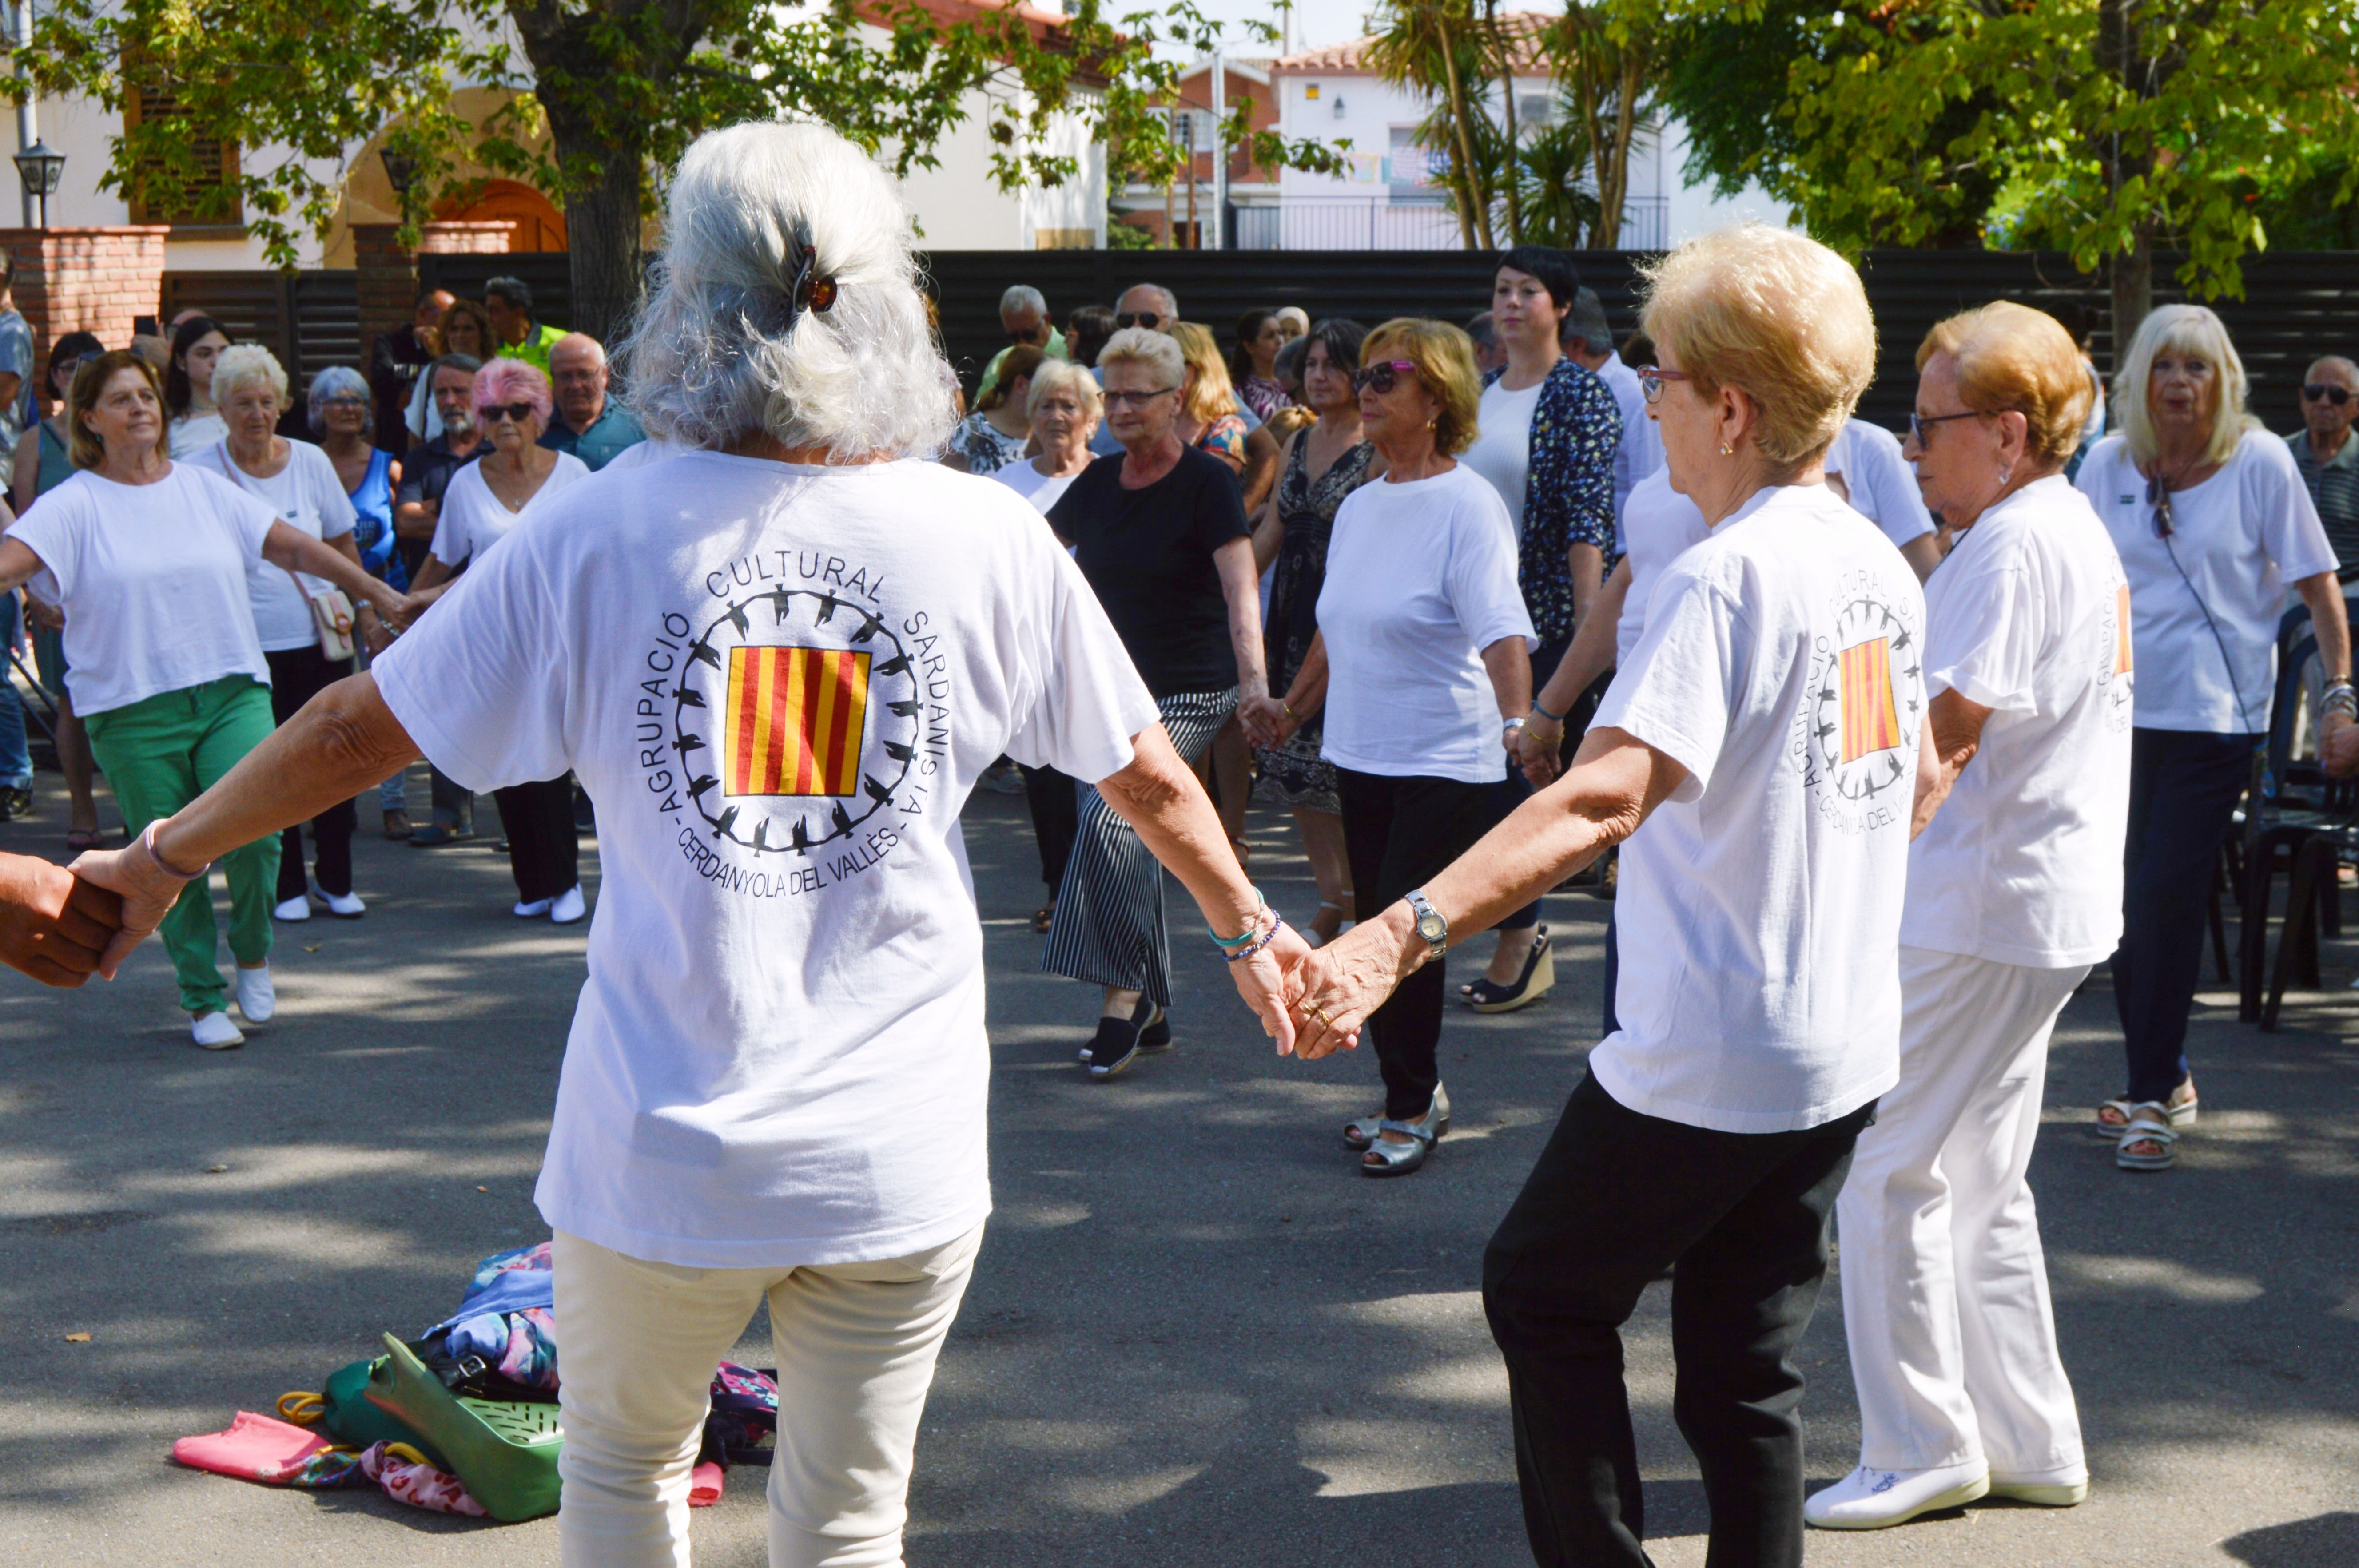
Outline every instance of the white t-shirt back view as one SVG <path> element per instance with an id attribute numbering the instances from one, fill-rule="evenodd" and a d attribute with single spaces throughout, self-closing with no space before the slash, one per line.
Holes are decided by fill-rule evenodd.
<path id="1" fill-rule="evenodd" d="M 1990 710 L 1977 752 L 1911 851 L 1902 940 L 1909 946 L 2038 968 L 2094 964 L 2113 952 L 2120 936 L 2133 707 L 2129 590 L 2112 541 L 2083 497 L 2059 474 L 2036 481 L 1997 504 L 1964 531 L 1925 588 L 1929 625 L 1924 666 L 1929 700 L 1948 689 Z"/>
<path id="2" fill-rule="evenodd" d="M 223 441 L 201 449 L 184 460 L 216 473 L 270 508 L 276 518 L 323 542 L 353 534 L 357 515 L 328 455 L 315 444 L 290 440 L 288 460 L 277 475 L 259 480 L 238 468 Z M 248 590 L 260 644 L 266 653 L 317 645 L 318 629 L 305 594 L 325 590 L 332 585 L 307 574 L 299 575 L 305 592 L 297 591 L 298 576 L 257 557 L 249 569 Z"/>
<path id="3" fill-rule="evenodd" d="M 592 476 L 587 465 L 570 453 L 558 453 L 550 472 L 524 508 L 513 512 L 491 490 L 481 470 L 481 461 L 468 464 L 452 475 L 442 502 L 429 553 L 451 568 L 462 568 L 504 538 L 521 519 L 573 484 Z"/>
<path id="4" fill-rule="evenodd" d="M 1897 547 L 1934 531 L 1934 524 L 1898 438 L 1888 430 L 1855 417 L 1847 420 L 1825 455 L 1826 472 L 1842 475 L 1851 507 L 1878 526 Z"/>
<path id="5" fill-rule="evenodd" d="M 1622 730 L 1680 763 L 1690 776 L 1622 848 L 1616 1031 L 1591 1052 L 1588 1068 L 1617 1102 L 1644 1114 L 1718 1131 L 1765 1133 L 1810 1129 L 1850 1113 L 1897 1082 L 1899 1008 L 1897 950 L 1918 751 L 1926 708 L 1920 673 L 1925 602 L 1913 572 L 1886 538 L 1822 485 L 1762 491 L 1662 572 L 1650 594 L 1643 638 L 1604 697 L 1594 724 Z"/>
<path id="6" fill-rule="evenodd" d="M 205 469 L 176 461 L 163 479 L 147 485 L 124 485 L 82 470 L 46 493 L 7 532 L 38 555 L 46 569 L 27 584 L 37 597 L 64 608 L 67 683 L 76 712 L 85 718 L 243 673 L 266 687 L 270 674 L 257 638 L 247 584 L 275 516 L 271 508 Z"/>
<path id="7" fill-rule="evenodd" d="M 989 1063 L 980 930 L 957 817 L 978 776 L 1002 753 L 1095 782 L 1122 768 L 1158 711 L 1088 585 L 1031 507 L 1006 487 L 922 462 L 810 468 L 696 450 L 541 498 L 373 668 L 388 706 L 429 759 L 476 791 L 575 773 L 598 803 L 603 884 L 536 1200 L 549 1224 L 635 1258 L 689 1267 L 777 1267 L 894 1259 L 964 1235 L 990 1208 L 985 1127 Z"/>
<path id="8" fill-rule="evenodd" d="M 2138 678 L 2136 727 L 2217 734 L 2265 732 L 2275 697 L 2277 634 L 2290 584 L 2339 566 L 2314 504 L 2285 441 L 2262 430 L 2248 430 L 2229 461 L 2209 480 L 2170 496 L 2173 535 L 2167 542 L 2155 527 L 2156 508 L 2123 436 L 2109 436 L 2090 450 L 2074 481 L 2110 533 L 2131 587 L 2133 639 Z"/>
<path id="9" fill-rule="evenodd" d="M 1504 503 L 1489 482 L 1463 461 L 1443 473 L 1414 481 L 1380 481 L 1363 485 L 1343 500 L 1334 518 L 1317 617 L 1330 665 L 1321 755 L 1335 765 L 1376 775 L 1440 777 L 1477 784 L 1499 782 L 1506 776 L 1501 716 L 1480 651 L 1510 635 L 1530 643 L 1534 633 L 1516 579 L 1516 546 Z"/>

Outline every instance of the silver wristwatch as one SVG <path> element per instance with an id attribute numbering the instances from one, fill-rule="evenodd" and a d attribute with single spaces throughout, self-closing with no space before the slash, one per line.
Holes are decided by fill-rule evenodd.
<path id="1" fill-rule="evenodd" d="M 1416 916 L 1416 930 L 1430 948 L 1429 957 L 1438 959 L 1444 956 L 1448 946 L 1449 929 L 1447 921 L 1430 902 L 1421 889 L 1408 891 L 1404 896 Z"/>

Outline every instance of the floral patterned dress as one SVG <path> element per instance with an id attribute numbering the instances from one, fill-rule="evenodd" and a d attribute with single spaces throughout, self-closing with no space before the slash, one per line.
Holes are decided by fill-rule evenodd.
<path id="1" fill-rule="evenodd" d="M 1275 494 L 1285 534 L 1272 565 L 1271 590 L 1265 627 L 1265 653 L 1272 694 L 1283 696 L 1298 675 L 1318 630 L 1316 617 L 1333 520 L 1343 499 L 1367 481 L 1376 449 L 1364 439 L 1348 449 L 1313 481 L 1308 473 L 1308 431 L 1295 441 Z M 1261 773 L 1256 793 L 1266 803 L 1340 814 L 1334 767 L 1320 756 L 1322 730 L 1320 714 L 1312 714 L 1297 732 L 1275 748 L 1256 749 Z"/>
<path id="2" fill-rule="evenodd" d="M 1215 457 L 1226 460 L 1241 470 L 1245 463 L 1247 427 L 1242 416 L 1234 411 L 1210 423 L 1193 443 L 1197 448 Z"/>
<path id="3" fill-rule="evenodd" d="M 989 475 L 1008 463 L 1018 460 L 1028 443 L 1028 437 L 1009 437 L 997 430 L 981 411 L 969 415 L 954 430 L 950 448 L 966 457 L 970 474 Z"/>

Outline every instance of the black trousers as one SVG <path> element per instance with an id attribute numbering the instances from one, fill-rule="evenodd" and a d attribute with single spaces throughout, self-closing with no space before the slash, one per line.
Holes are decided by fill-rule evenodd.
<path id="1" fill-rule="evenodd" d="M 1347 856 L 1355 896 L 1355 920 L 1369 920 L 1464 854 L 1495 821 L 1495 786 L 1439 778 L 1379 776 L 1339 767 L 1336 772 Z M 1425 1114 L 1440 1080 L 1436 1054 L 1445 1000 L 1445 961 L 1433 961 L 1405 980 L 1366 1022 L 1386 1086 L 1386 1117 L 1410 1121 Z"/>
<path id="2" fill-rule="evenodd" d="M 276 723 L 285 725 L 310 699 L 329 686 L 353 673 L 352 661 L 330 661 L 314 645 L 264 653 L 271 678 L 271 704 Z M 348 895 L 353 890 L 351 843 L 358 822 L 353 802 L 345 799 L 310 820 L 317 860 L 315 875 L 324 892 Z M 306 894 L 307 867 L 300 823 L 284 829 L 275 899 L 282 903 Z"/>
<path id="3" fill-rule="evenodd" d="M 1803 1560 L 1803 1454 L 1798 1410 L 1804 1382 L 1789 1354 L 1810 1322 L 1828 1261 L 1828 1218 L 1873 1105 L 1809 1131 L 1758 1135 L 1711 1131 L 1640 1114 L 1618 1103 L 1591 1076 L 1577 1087 L 1548 1145 L 1485 1250 L 1485 1314 L 1507 1366 L 1519 1478 L 1529 1543 L 1539 1568 L 1645 1568 L 1643 1506 L 1618 1333 L 1647 1284 L 1676 1262 L 1672 1296 L 1676 1420 L 1699 1461 L 1712 1519 L 1706 1568 L 1799 1568 Z"/>
<path id="4" fill-rule="evenodd" d="M 579 832 L 573 820 L 571 776 L 495 790 L 503 833 L 508 839 L 512 872 L 520 902 L 530 903 L 558 896 L 579 882 Z"/>
<path id="5" fill-rule="evenodd" d="M 1061 884 L 1078 830 L 1078 810 L 1075 780 L 1050 767 L 1020 766 L 1040 858 L 1043 880 L 1049 891 L 1051 902 Z"/>
<path id="6" fill-rule="evenodd" d="M 1560 765 L 1568 764 L 1581 743 L 1614 672 L 1608 670 L 1578 697 L 1567 714 L 1559 751 Z M 1503 821 L 1536 792 L 1518 768 L 1511 764 L 1506 777 L 1497 788 L 1495 802 L 1496 820 Z M 1568 638 L 1543 645 L 1531 654 L 1533 690 L 1536 697 L 1555 672 L 1571 641 Z M 1527 931 L 1538 925 L 1541 904 L 1538 899 L 1503 919 L 1496 928 L 1503 931 Z"/>
<path id="7" fill-rule="evenodd" d="M 2250 781 L 2253 753 L 2262 737 L 2137 729 L 2133 731 L 2132 773 L 2125 840 L 2125 924 L 2121 944 L 2110 961 L 2115 1001 L 2125 1040 L 2130 1100 L 2165 1102 L 2189 1074 L 2183 1048 L 2201 959 L 2213 870 L 2238 799 Z"/>
<path id="8" fill-rule="evenodd" d="M 1618 928 L 1610 904 L 1604 940 L 1603 978 L 1601 1040 L 1614 1033 L 1618 1028 L 1616 1000 L 1619 969 Z"/>

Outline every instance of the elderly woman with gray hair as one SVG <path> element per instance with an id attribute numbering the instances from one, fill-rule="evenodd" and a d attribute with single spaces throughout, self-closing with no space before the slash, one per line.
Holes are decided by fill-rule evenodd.
<path id="1" fill-rule="evenodd" d="M 1712 530 L 1658 577 L 1643 636 L 1602 705 L 1570 769 L 1441 872 L 1304 961 L 1297 1049 L 1314 1057 L 1346 1044 L 1398 982 L 1623 840 L 1619 1028 L 1589 1054 L 1588 1072 L 1485 1255 L 1484 1307 L 1507 1366 L 1527 1533 L 1539 1563 L 1644 1565 L 1638 1470 L 1618 1332 L 1647 1286 L 1671 1269 L 1678 1423 L 1698 1458 L 1711 1513 L 1710 1562 L 1796 1568 L 1803 1562 L 1801 1379 L 1791 1360 L 1828 1265 L 1828 1218 L 1859 1133 L 1897 1076 L 1899 928 L 1926 704 L 1919 666 L 1926 609 L 1914 572 L 1881 532 L 1829 491 L 1822 459 L 1875 368 L 1875 332 L 1859 276 L 1837 254 L 1799 235 L 1745 224 L 1690 242 L 1652 268 L 1644 322 L 1659 352 L 1644 383 L 1673 483 Z"/>
<path id="2" fill-rule="evenodd" d="M 275 434 L 290 391 L 286 373 L 268 350 L 254 343 L 224 348 L 215 360 L 211 386 L 215 406 L 228 430 L 225 439 L 190 454 L 187 462 L 213 471 L 269 506 L 279 520 L 324 543 L 359 567 L 364 564 L 354 541 L 356 514 L 335 466 L 321 448 Z M 312 598 L 330 586 L 257 558 L 248 563 L 247 588 L 257 634 L 269 667 L 274 721 L 283 724 L 321 690 L 352 672 L 350 658 L 332 659 L 322 653 Z M 311 822 L 317 868 L 307 868 L 301 824 L 289 825 L 283 833 L 272 918 L 281 922 L 308 921 L 315 900 L 337 918 L 360 919 L 366 906 L 353 890 L 351 844 L 357 816 L 348 797 L 316 814 Z M 363 599 L 354 608 L 355 625 L 378 635 L 384 628 L 375 607 Z"/>
<path id="3" fill-rule="evenodd" d="M 2122 942 L 2110 962 L 2127 1065 L 2125 1090 L 2095 1108 L 2094 1131 L 2115 1144 L 2117 1164 L 2133 1172 L 2169 1168 L 2180 1130 L 2195 1122 L 2199 1099 L 2184 1049 L 2215 864 L 2272 717 L 2278 627 L 2290 587 L 2310 610 L 2325 685 L 2320 747 L 2342 772 L 2355 708 L 2350 632 L 2333 551 L 2289 450 L 2246 413 L 2246 373 L 2219 317 L 2201 306 L 2158 307 L 2140 324 L 2116 373 L 2112 398 L 2120 430 L 2091 449 L 2074 481 L 2111 533 L 2129 580 L 2136 679 Z"/>
<path id="4" fill-rule="evenodd" d="M 367 380 L 351 366 L 330 366 L 315 375 L 308 395 L 309 425 L 342 483 L 354 513 L 353 540 L 363 567 L 398 590 L 408 587 L 408 568 L 398 548 L 393 512 L 403 465 L 392 453 L 374 445 L 378 412 Z M 404 838 L 411 832 L 407 815 L 406 772 L 396 772 L 378 784 L 378 805 L 386 838 Z M 360 640 L 363 668 L 392 642 L 391 632 L 372 616 Z"/>
<path id="5" fill-rule="evenodd" d="M 936 1359 L 968 1281 L 989 1206 L 983 945 L 956 821 L 979 775 L 1002 752 L 1091 781 L 1190 888 L 1245 997 L 1285 1043 L 1280 969 L 1305 951 L 1252 889 L 1087 584 L 1019 496 L 930 462 L 957 420 L 955 383 L 928 330 L 901 195 L 860 149 L 821 126 L 756 124 L 709 134 L 688 149 L 669 187 L 665 252 L 637 330 L 621 351 L 636 410 L 654 435 L 691 449 L 549 496 L 472 568 L 371 672 L 332 688 L 203 797 L 123 851 L 83 857 L 81 873 L 123 893 L 126 939 L 147 927 L 208 858 L 371 783 L 419 749 L 478 790 L 576 771 L 599 803 L 604 879 L 537 1199 L 554 1232 L 556 1334 L 565 1347 L 560 1543 L 569 1564 L 686 1561 L 689 1493 L 715 1365 L 766 1302 L 777 1357 L 781 1438 L 768 1483 L 773 1568 L 898 1563 L 914 1443 Z"/>

